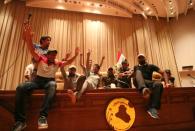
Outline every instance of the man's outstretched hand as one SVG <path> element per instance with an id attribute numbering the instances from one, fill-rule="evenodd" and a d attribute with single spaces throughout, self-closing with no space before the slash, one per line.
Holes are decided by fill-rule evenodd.
<path id="1" fill-rule="evenodd" d="M 75 54 L 76 56 L 79 55 L 80 50 L 79 47 L 76 47 L 75 50 Z"/>
<path id="2" fill-rule="evenodd" d="M 32 28 L 30 24 L 28 23 L 24 23 L 23 32 L 23 39 L 26 41 L 32 39 L 34 33 L 32 32 Z"/>

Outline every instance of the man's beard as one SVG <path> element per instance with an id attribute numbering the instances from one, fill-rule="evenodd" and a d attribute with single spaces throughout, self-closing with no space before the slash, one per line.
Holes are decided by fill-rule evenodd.
<path id="1" fill-rule="evenodd" d="M 74 77 L 76 75 L 71 73 L 70 72 L 69 77 Z"/>
<path id="2" fill-rule="evenodd" d="M 56 62 L 53 60 L 48 60 L 48 64 L 54 64 Z"/>
<path id="3" fill-rule="evenodd" d="M 114 77 L 114 74 L 110 73 L 108 73 L 108 77 Z"/>
<path id="4" fill-rule="evenodd" d="M 48 45 L 44 48 L 48 49 L 49 47 L 49 45 Z"/>
<path id="5" fill-rule="evenodd" d="M 123 71 L 128 71 L 129 69 L 129 67 L 123 67 Z"/>
<path id="6" fill-rule="evenodd" d="M 140 65 L 144 65 L 146 62 L 144 59 L 143 61 L 139 61 L 139 63 Z"/>

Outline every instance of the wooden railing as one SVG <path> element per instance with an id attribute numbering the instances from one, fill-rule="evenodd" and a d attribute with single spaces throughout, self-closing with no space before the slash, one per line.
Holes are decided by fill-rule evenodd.
<path id="1" fill-rule="evenodd" d="M 184 88 L 180 88 L 164 89 L 162 100 L 162 106 L 160 112 L 160 119 L 156 120 L 151 118 L 146 112 L 146 106 L 147 100 L 143 99 L 141 95 L 134 89 L 113 89 L 107 90 L 103 89 L 87 91 L 80 101 L 74 105 L 71 103 L 66 91 L 57 91 L 54 104 L 52 108 L 49 113 L 48 120 L 49 127 L 48 130 L 51 131 L 80 131 L 113 130 L 113 128 L 107 123 L 105 114 L 106 108 L 108 104 L 112 99 L 121 97 L 126 98 L 132 103 L 135 109 L 136 114 L 135 121 L 133 125 L 130 130 L 135 131 L 142 131 L 164 130 L 162 131 L 171 130 L 186 130 L 186 131 L 195 129 L 195 88 L 188 87 Z M 13 113 L 15 97 L 15 91 L 0 91 L 0 131 L 9 131 L 13 124 L 14 124 Z M 27 125 L 26 131 L 37 131 L 37 121 L 41 104 L 42 104 L 44 94 L 43 91 L 34 91 L 27 110 Z"/>

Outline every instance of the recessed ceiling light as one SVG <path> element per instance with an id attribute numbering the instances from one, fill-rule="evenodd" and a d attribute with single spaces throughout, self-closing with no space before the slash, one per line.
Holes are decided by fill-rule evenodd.
<path id="1" fill-rule="evenodd" d="M 65 6 L 59 5 L 55 7 L 58 9 L 64 10 L 66 8 L 64 7 Z"/>
<path id="2" fill-rule="evenodd" d="M 149 9 L 149 7 L 148 7 L 144 10 L 148 11 Z"/>
<path id="3" fill-rule="evenodd" d="M 93 13 L 99 14 L 102 13 L 98 10 L 93 10 Z"/>
<path id="4" fill-rule="evenodd" d="M 92 10 L 86 9 L 83 10 L 86 12 L 90 12 Z"/>
<path id="5" fill-rule="evenodd" d="M 62 0 L 58 0 L 59 3 L 62 3 L 64 1 Z"/>
<path id="6" fill-rule="evenodd" d="M 90 3 L 88 2 L 85 4 L 88 6 L 90 6 Z"/>

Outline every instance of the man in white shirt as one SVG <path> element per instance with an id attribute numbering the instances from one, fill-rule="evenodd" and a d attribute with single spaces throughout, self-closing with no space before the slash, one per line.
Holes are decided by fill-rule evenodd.
<path id="1" fill-rule="evenodd" d="M 80 74 L 76 73 L 76 66 L 73 65 L 69 66 L 68 71 L 68 73 L 67 71 L 66 73 L 64 68 L 60 68 L 62 75 L 64 79 L 64 89 L 67 89 L 76 90 L 77 86 L 77 82 L 80 76 Z"/>
<path id="2" fill-rule="evenodd" d="M 87 59 L 86 66 L 83 65 L 82 61 L 82 57 L 83 57 L 81 53 L 80 64 L 83 69 L 83 71 L 85 75 L 86 78 L 81 88 L 82 89 L 80 89 L 73 94 L 74 93 L 70 90 L 68 90 L 69 96 L 70 96 L 73 103 L 77 103 L 75 102 L 80 99 L 84 92 L 89 89 L 97 89 L 99 87 L 100 81 L 101 75 L 100 77 L 99 71 L 101 66 L 99 66 L 103 64 L 103 59 L 104 61 L 105 57 L 102 57 L 102 59 L 100 65 L 98 64 L 94 64 L 92 69 L 91 71 L 92 60 L 90 60 L 90 56 L 91 52 L 90 49 L 87 54 Z"/>
<path id="3" fill-rule="evenodd" d="M 41 55 L 47 54 L 48 49 L 51 41 L 51 37 L 49 36 L 41 36 L 40 40 L 40 44 L 34 43 L 33 45 L 35 49 L 35 52 Z M 38 63 L 36 62 L 34 58 L 32 58 L 32 63 L 26 66 L 25 73 L 24 72 L 25 81 L 32 81 L 36 76 Z"/>
<path id="4" fill-rule="evenodd" d="M 45 55 L 41 55 L 35 51 L 32 40 L 32 34 L 31 27 L 29 24 L 25 24 L 24 29 L 23 37 L 26 42 L 29 51 L 38 64 L 37 70 L 37 74 L 36 78 L 32 81 L 28 82 L 25 82 L 19 85 L 18 86 L 16 90 L 16 96 L 15 115 L 14 113 L 16 123 L 14 124 L 13 131 L 19 131 L 23 130 L 26 126 L 25 109 L 25 101 L 28 95 L 35 89 L 42 89 L 46 90 L 46 93 L 44 101 L 40 111 L 40 114 L 38 122 L 38 127 L 39 129 L 43 129 L 48 128 L 47 119 L 49 109 L 51 106 L 53 99 L 55 95 L 56 85 L 55 78 L 55 74 L 57 71 L 59 67 L 63 67 L 68 64 L 72 63 L 77 56 L 79 52 L 79 48 L 75 48 L 75 56 L 74 56 L 67 61 L 60 61 L 56 60 L 57 50 L 48 50 L 47 54 Z"/>
<path id="5" fill-rule="evenodd" d="M 75 93 L 77 101 L 78 100 L 79 100 L 83 94 L 87 89 L 97 89 L 99 87 L 100 81 L 100 76 L 99 72 L 100 68 L 99 64 L 94 64 L 92 69 L 86 77 L 86 79 L 83 84 L 81 89 L 77 92 Z"/>

